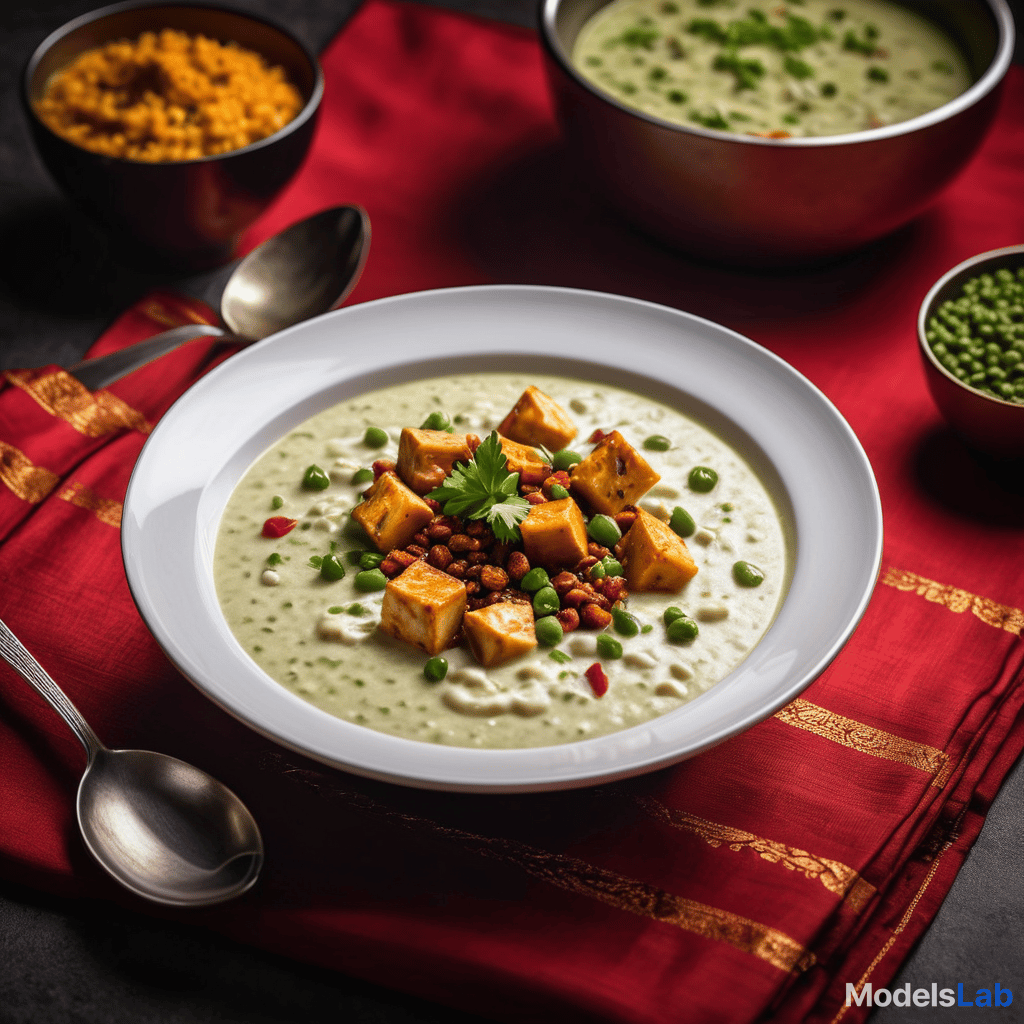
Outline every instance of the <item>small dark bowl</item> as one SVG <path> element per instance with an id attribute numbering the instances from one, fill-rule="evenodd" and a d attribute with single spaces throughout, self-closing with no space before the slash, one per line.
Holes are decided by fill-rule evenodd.
<path id="1" fill-rule="evenodd" d="M 925 337 L 926 327 L 935 310 L 945 301 L 959 297 L 963 284 L 971 278 L 1005 268 L 1015 270 L 1024 265 L 1024 244 L 991 251 L 974 256 L 951 269 L 936 282 L 925 297 L 919 312 L 917 329 L 920 352 L 929 389 L 937 405 L 949 423 L 971 446 L 984 453 L 1000 457 L 1024 458 L 1024 405 L 1004 400 L 978 391 L 961 381 L 938 361 Z"/>
<path id="2" fill-rule="evenodd" d="M 230 260 L 238 235 L 258 217 L 298 170 L 311 144 L 323 92 L 323 76 L 315 56 L 290 33 L 259 18 L 213 5 L 131 2 L 106 7 L 74 19 L 51 34 L 37 47 L 24 72 L 22 97 L 36 146 L 45 166 L 64 191 L 109 235 L 118 257 L 187 270 L 205 269 Z M 270 65 L 281 65 L 306 102 L 296 118 L 273 135 L 238 150 L 199 159 L 154 163 L 126 160 L 91 152 L 61 138 L 40 121 L 33 108 L 51 76 L 84 51 L 118 38 L 134 38 L 144 31 L 171 28 L 235 43 L 261 54 Z"/>

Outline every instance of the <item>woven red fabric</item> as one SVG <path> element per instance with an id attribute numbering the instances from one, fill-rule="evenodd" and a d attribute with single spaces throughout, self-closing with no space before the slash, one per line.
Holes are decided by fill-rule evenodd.
<path id="1" fill-rule="evenodd" d="M 737 329 L 791 361 L 835 402 L 861 438 L 878 476 L 887 524 L 882 574 L 864 621 L 836 662 L 797 700 L 754 729 L 689 762 L 643 778 L 574 793 L 486 797 L 413 791 L 345 776 L 276 747 L 222 713 L 175 673 L 142 624 L 124 582 L 117 525 L 129 472 L 149 430 L 173 399 L 209 364 L 204 340 L 92 396 L 55 369 L 7 373 L 0 398 L 0 614 L 62 684 L 108 745 L 158 748 L 209 769 L 249 802 L 266 833 L 268 865 L 258 888 L 230 906 L 178 915 L 248 942 L 503 1019 L 667 1024 L 772 1020 L 834 1024 L 864 1020 L 867 1007 L 844 1007 L 847 983 L 886 985 L 946 894 L 1001 782 L 1024 745 L 1021 488 L 969 454 L 943 424 L 927 393 L 913 335 L 917 307 L 931 281 L 959 259 L 1024 237 L 1024 75 L 1012 68 L 995 130 L 967 171 L 924 218 L 885 243 L 830 268 L 778 276 L 702 266 L 647 241 L 609 215 L 577 176 L 559 145 L 533 33 L 385 0 L 370 0 L 325 53 L 326 104 L 311 158 L 293 184 L 244 241 L 246 247 L 319 207 L 353 201 L 367 208 L 375 231 L 369 263 L 351 302 L 431 287 L 499 281 L 577 286 L 634 295 L 705 315 Z M 68 729 L 4 666 L 0 670 L 0 868 L 5 876 L 63 893 L 104 897 L 148 910 L 118 890 L 88 858 L 75 831 L 72 801 L 83 757 Z M 162 319 L 203 316 L 159 295 L 115 324 L 95 350 L 115 348 L 159 329 Z"/>

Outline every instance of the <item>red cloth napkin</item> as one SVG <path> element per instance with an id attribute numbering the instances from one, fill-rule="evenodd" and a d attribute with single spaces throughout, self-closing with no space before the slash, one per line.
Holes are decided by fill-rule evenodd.
<path id="1" fill-rule="evenodd" d="M 175 673 L 137 617 L 123 577 L 117 525 L 127 477 L 147 434 L 166 407 L 207 365 L 203 341 L 92 396 L 56 369 L 7 373 L 0 402 L 0 615 L 49 668 L 109 745 L 163 749 L 212 771 L 246 799 L 265 829 L 266 875 L 250 894 L 224 907 L 176 915 L 254 944 L 501 1019 L 670 1024 L 686 1021 L 863 1021 L 868 1006 L 845 1006 L 847 985 L 884 987 L 933 916 L 981 826 L 988 806 L 1024 743 L 1022 665 L 1024 506 L 1019 483 L 969 454 L 944 426 L 926 391 L 913 337 L 917 306 L 931 282 L 959 259 L 1024 238 L 1024 74 L 1012 68 L 998 122 L 982 152 L 929 214 L 887 242 L 831 268 L 778 276 L 702 266 L 649 242 L 605 212 L 561 151 L 532 33 L 387 0 L 370 0 L 325 53 L 326 104 L 311 159 L 287 192 L 244 240 L 247 247 L 314 209 L 342 202 L 362 203 L 373 219 L 374 245 L 354 302 L 421 288 L 499 281 L 583 286 L 656 300 L 725 322 L 791 361 L 834 400 L 860 437 L 877 473 L 887 523 L 882 575 L 863 623 L 840 657 L 800 698 L 748 732 L 684 764 L 640 779 L 569 793 L 490 797 L 414 791 L 346 776 L 276 747 L 221 712 Z M 84 758 L 65 726 L 5 667 L 0 670 L 0 872 L 59 893 L 101 896 L 150 910 L 123 893 L 90 861 L 75 832 L 72 795 Z M 100 344 L 115 348 L 158 328 L 144 308 L 126 313 Z"/>

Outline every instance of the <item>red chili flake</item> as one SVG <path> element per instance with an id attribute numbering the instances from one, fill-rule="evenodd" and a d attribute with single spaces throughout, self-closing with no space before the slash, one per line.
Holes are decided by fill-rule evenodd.
<path id="1" fill-rule="evenodd" d="M 275 516 L 267 519 L 264 524 L 261 532 L 263 537 L 270 538 L 279 538 L 286 535 L 297 525 L 298 520 L 281 516 Z"/>
<path id="2" fill-rule="evenodd" d="M 596 697 L 601 697 L 607 692 L 609 684 L 607 677 L 600 663 L 595 661 L 584 673 L 590 683 Z"/>
<path id="3" fill-rule="evenodd" d="M 588 439 L 588 443 L 598 443 L 604 439 L 607 435 L 602 429 L 599 428 L 594 430 Z"/>

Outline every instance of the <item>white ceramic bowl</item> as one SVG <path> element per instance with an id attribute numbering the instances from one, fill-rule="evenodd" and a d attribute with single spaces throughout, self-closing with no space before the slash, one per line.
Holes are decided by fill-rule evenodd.
<path id="1" fill-rule="evenodd" d="M 571 788 L 639 774 L 687 758 L 755 724 L 798 695 L 835 657 L 861 618 L 877 578 L 883 541 L 880 502 L 870 465 L 854 434 L 830 402 L 790 365 L 731 330 L 676 310 L 619 296 L 557 288 L 494 286 L 416 293 L 350 307 L 296 326 L 236 355 L 206 376 L 169 410 L 149 439 L 132 474 L 124 509 L 122 539 L 127 578 L 143 619 L 176 667 L 211 699 L 259 732 L 294 750 L 347 771 L 422 788 L 502 792 Z M 211 568 L 221 511 L 239 479 L 266 448 L 313 413 L 366 390 L 451 371 L 532 370 L 622 385 L 674 406 L 709 426 L 744 455 L 766 484 L 788 529 L 793 554 L 792 579 L 776 621 L 742 664 L 709 691 L 670 714 L 614 734 L 557 746 L 508 750 L 450 747 L 398 738 L 335 718 L 297 697 L 259 669 L 231 634 L 218 605 Z"/>

